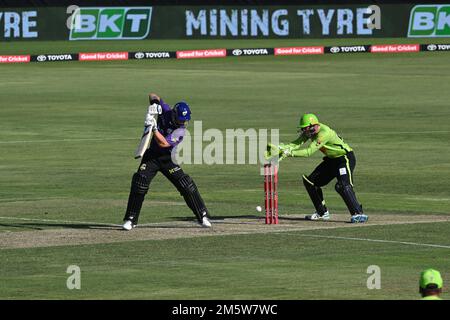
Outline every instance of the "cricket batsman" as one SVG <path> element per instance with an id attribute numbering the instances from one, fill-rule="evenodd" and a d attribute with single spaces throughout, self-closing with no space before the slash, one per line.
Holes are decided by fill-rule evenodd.
<path id="1" fill-rule="evenodd" d="M 211 227 L 211 223 L 209 219 L 208 211 L 195 183 L 191 177 L 183 172 L 180 166 L 174 163 L 172 159 L 172 153 L 174 149 L 183 139 L 188 122 L 191 118 L 191 111 L 189 105 L 184 102 L 178 102 L 172 108 L 161 99 L 158 95 L 152 93 L 149 95 L 150 105 L 156 104 L 161 106 L 162 112 L 157 119 L 148 115 L 147 116 L 146 122 L 151 122 L 153 133 L 149 148 L 145 152 L 143 156 L 139 167 L 132 177 L 131 188 L 129 195 L 127 208 L 124 219 L 123 229 L 129 231 L 137 225 L 144 198 L 148 191 L 152 180 L 158 172 L 162 173 L 177 189 L 184 198 L 188 207 L 192 210 L 201 226 L 206 227 Z"/>
<path id="2" fill-rule="evenodd" d="M 299 121 L 299 137 L 293 142 L 286 144 L 280 144 L 278 149 L 280 160 L 287 157 L 309 157 L 319 150 L 325 155 L 322 161 L 309 176 L 303 175 L 302 180 L 314 206 L 316 211 L 311 215 L 304 217 L 309 220 L 330 220 L 330 214 L 326 206 L 321 188 L 329 183 L 336 177 L 337 181 L 335 189 L 344 201 L 351 215 L 351 223 L 363 223 L 368 220 L 368 216 L 363 213 L 362 207 L 356 197 L 353 187 L 353 173 L 356 163 L 356 159 L 352 148 L 339 137 L 334 130 L 319 121 L 316 115 L 312 114 L 304 114 Z M 302 144 L 306 143 L 310 139 L 310 143 L 307 147 L 301 148 Z"/>

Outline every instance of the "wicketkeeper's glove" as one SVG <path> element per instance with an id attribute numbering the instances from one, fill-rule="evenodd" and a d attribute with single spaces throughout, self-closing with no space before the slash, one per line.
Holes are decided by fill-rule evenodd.
<path id="1" fill-rule="evenodd" d="M 292 155 L 291 149 L 290 148 L 286 148 L 288 149 L 280 150 L 279 159 L 279 161 L 281 161 L 285 158 L 287 157 L 291 157 Z"/>
<path id="2" fill-rule="evenodd" d="M 266 149 L 265 153 L 264 154 L 266 160 L 269 160 L 278 155 L 280 151 L 278 147 L 270 143 L 268 143 Z"/>
<path id="3" fill-rule="evenodd" d="M 293 147 L 291 145 L 287 145 L 282 143 L 277 147 L 279 148 L 279 152 L 278 157 L 279 155 L 279 161 L 281 161 L 287 157 L 291 157 L 292 155 L 292 151 Z"/>

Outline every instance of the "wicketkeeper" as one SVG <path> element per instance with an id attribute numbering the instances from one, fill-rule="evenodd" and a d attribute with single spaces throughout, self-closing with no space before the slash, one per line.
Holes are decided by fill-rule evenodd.
<path id="1" fill-rule="evenodd" d="M 149 96 L 150 105 L 156 104 L 161 106 L 162 111 L 157 120 L 149 114 L 146 119 L 146 125 L 152 125 L 153 129 L 153 134 L 149 149 L 145 152 L 137 172 L 132 176 L 131 188 L 124 220 L 123 229 L 130 230 L 137 225 L 144 198 L 148 191 L 152 180 L 158 172 L 161 172 L 177 189 L 184 198 L 188 207 L 192 210 L 201 226 L 206 227 L 212 227 L 208 215 L 208 211 L 195 183 L 190 176 L 184 173 L 180 166 L 174 163 L 172 159 L 172 153 L 174 149 L 183 139 L 188 122 L 191 118 L 191 112 L 188 104 L 184 102 L 178 102 L 172 108 L 159 97 L 152 92 Z"/>
<path id="2" fill-rule="evenodd" d="M 419 292 L 422 296 L 422 300 L 443 300 L 439 297 L 442 293 L 443 284 L 443 280 L 440 272 L 434 269 L 425 269 L 421 274 L 419 282 Z"/>
<path id="3" fill-rule="evenodd" d="M 304 114 L 299 121 L 299 137 L 294 141 L 287 144 L 280 144 L 277 151 L 279 152 L 280 160 L 286 157 L 309 157 L 317 151 L 320 150 L 325 156 L 322 161 L 309 176 L 303 175 L 302 180 L 315 208 L 315 213 L 304 218 L 311 220 L 330 220 L 330 214 L 326 206 L 321 188 L 336 178 L 337 182 L 334 188 L 343 199 L 351 215 L 351 223 L 362 223 L 368 221 L 368 216 L 364 214 L 361 204 L 357 200 L 353 187 L 354 180 L 353 173 L 356 163 L 356 159 L 352 148 L 328 126 L 319 122 L 318 118 L 313 114 Z M 300 147 L 305 143 L 310 140 L 309 146 L 305 148 Z"/>

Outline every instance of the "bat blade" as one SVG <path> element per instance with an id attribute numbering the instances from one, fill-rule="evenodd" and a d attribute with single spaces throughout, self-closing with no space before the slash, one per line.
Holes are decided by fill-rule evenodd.
<path id="1" fill-rule="evenodd" d="M 134 158 L 137 159 L 142 158 L 142 157 L 148 148 L 151 140 L 152 134 L 152 126 L 145 126 L 144 129 L 140 142 L 137 149 L 136 150 Z"/>
<path id="2" fill-rule="evenodd" d="M 153 125 L 147 125 L 149 126 L 144 126 L 144 130 L 139 144 L 137 150 L 136 148 L 134 159 L 138 159 L 142 158 L 146 151 L 149 147 L 153 132 Z M 155 103 L 149 106 L 148 105 L 147 117 L 152 117 L 156 120 L 158 119 L 158 115 L 162 113 L 162 107 L 158 104 Z"/>

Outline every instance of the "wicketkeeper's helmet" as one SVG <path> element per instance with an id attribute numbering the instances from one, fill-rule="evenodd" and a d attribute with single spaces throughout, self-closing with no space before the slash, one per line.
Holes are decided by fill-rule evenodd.
<path id="1" fill-rule="evenodd" d="M 443 281 L 441 275 L 438 270 L 431 269 L 427 269 L 422 272 L 420 278 L 420 283 L 419 281 L 420 288 L 425 289 L 427 289 L 431 287 L 434 289 L 441 289 L 443 286 Z"/>
<path id="2" fill-rule="evenodd" d="M 319 121 L 316 115 L 309 113 L 310 114 L 304 114 L 300 119 L 298 128 L 305 128 L 314 125 L 319 124 Z"/>

